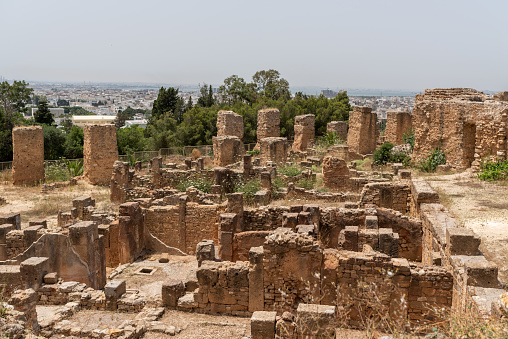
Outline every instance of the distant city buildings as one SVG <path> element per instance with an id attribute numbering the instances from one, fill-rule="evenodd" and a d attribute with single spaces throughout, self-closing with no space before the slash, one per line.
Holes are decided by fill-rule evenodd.
<path id="1" fill-rule="evenodd" d="M 65 114 L 63 108 L 49 108 L 50 112 L 52 113 L 55 118 L 62 116 Z M 27 113 L 23 116 L 27 119 L 33 119 L 34 115 L 34 113 L 38 111 L 38 108 L 36 107 L 29 107 Z"/>

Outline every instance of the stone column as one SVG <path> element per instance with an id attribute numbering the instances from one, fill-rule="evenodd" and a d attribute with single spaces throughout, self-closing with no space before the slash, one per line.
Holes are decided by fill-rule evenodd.
<path id="1" fill-rule="evenodd" d="M 264 310 L 264 291 L 263 268 L 263 263 L 264 251 L 262 246 L 258 247 L 251 247 L 249 254 L 250 267 L 249 272 L 249 312 L 261 311 Z"/>
<path id="2" fill-rule="evenodd" d="M 260 151 L 261 165 L 264 166 L 270 161 L 276 164 L 285 164 L 287 160 L 287 156 L 289 149 L 288 145 L 287 138 L 277 137 L 268 137 L 260 140 L 259 143 L 260 147 Z"/>
<path id="3" fill-rule="evenodd" d="M 241 159 L 245 153 L 244 145 L 238 137 L 234 136 L 218 136 L 212 138 L 213 145 L 214 163 L 215 166 L 224 166 L 229 165 L 241 160 Z"/>
<path id="4" fill-rule="evenodd" d="M 403 142 L 403 134 L 409 131 L 412 127 L 412 118 L 410 112 L 392 111 L 387 111 L 387 122 L 385 132 L 384 134 L 385 138 L 385 142 L 389 142 L 395 145 L 401 145 Z"/>
<path id="5" fill-rule="evenodd" d="M 133 173 L 130 172 L 129 167 L 129 163 L 127 162 L 115 161 L 113 168 L 113 175 L 111 179 L 110 190 L 110 202 L 124 203 L 126 199 L 126 195 L 125 188 L 128 187 L 129 183 L 132 179 Z"/>
<path id="6" fill-rule="evenodd" d="M 240 139 L 244 138 L 243 137 L 244 131 L 243 117 L 240 115 L 232 111 L 226 111 L 222 110 L 217 113 L 217 136 L 235 136 Z"/>
<path id="7" fill-rule="evenodd" d="M 29 185 L 44 181 L 44 136 L 42 126 L 29 126 L 27 127 L 16 127 L 12 130 L 13 148 L 12 179 L 14 185 Z"/>
<path id="8" fill-rule="evenodd" d="M 109 185 L 113 171 L 114 162 L 118 160 L 118 154 L 116 134 L 116 129 L 114 125 L 110 124 L 102 125 L 92 124 L 88 124 L 83 127 L 84 137 L 83 155 L 84 155 L 83 175 L 91 184 L 104 185 Z"/>
<path id="9" fill-rule="evenodd" d="M 305 115 L 295 116 L 295 123 L 294 128 L 295 136 L 293 145 L 292 150 L 298 152 L 306 152 L 307 148 L 311 147 L 314 141 L 315 135 L 315 115 L 309 114 Z"/>
<path id="10" fill-rule="evenodd" d="M 264 138 L 271 137 L 280 137 L 280 113 L 278 109 L 274 108 L 269 108 L 267 109 L 259 110 L 257 117 L 257 143 L 255 149 L 259 149 L 260 145 L 260 140 Z"/>
<path id="11" fill-rule="evenodd" d="M 155 157 L 150 160 L 150 164 L 152 176 L 152 183 L 155 188 L 160 188 L 161 182 L 161 177 L 162 161 L 162 157 Z"/>
<path id="12" fill-rule="evenodd" d="M 222 213 L 219 217 L 219 229 L 218 233 L 219 243 L 219 258 L 223 261 L 232 261 L 233 255 L 233 238 L 235 230 L 237 226 L 238 222 L 237 214 L 233 213 Z"/>
<path id="13" fill-rule="evenodd" d="M 377 124 L 377 114 L 372 112 L 371 107 L 361 106 L 355 106 L 352 112 L 350 112 L 349 119 L 349 130 L 347 143 L 350 151 L 360 154 L 371 154 L 375 151 L 377 144 L 377 138 L 379 134 L 379 130 Z"/>
<path id="14" fill-rule="evenodd" d="M 237 215 L 238 220 L 235 227 L 234 232 L 238 233 L 243 231 L 243 216 L 244 210 L 243 205 L 244 207 L 243 193 L 241 192 L 239 193 L 231 193 L 227 194 L 227 202 L 226 213 L 233 213 Z"/>

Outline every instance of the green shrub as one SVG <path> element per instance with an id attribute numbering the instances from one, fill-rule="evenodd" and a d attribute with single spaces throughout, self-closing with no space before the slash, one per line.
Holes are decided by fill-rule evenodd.
<path id="1" fill-rule="evenodd" d="M 343 141 L 336 132 L 325 132 L 327 133 L 322 136 L 318 137 L 316 140 L 316 145 L 327 148 L 337 144 L 341 144 L 344 143 L 344 139 Z"/>
<path id="2" fill-rule="evenodd" d="M 243 197 L 246 204 L 252 205 L 254 202 L 254 197 L 255 193 L 261 190 L 260 180 L 258 179 L 255 179 L 244 182 L 245 181 L 235 182 L 234 188 L 234 192 L 242 192 L 244 193 Z"/>
<path id="3" fill-rule="evenodd" d="M 302 168 L 295 166 L 285 166 L 277 169 L 278 172 L 286 175 L 291 177 L 300 175 L 303 171 Z"/>
<path id="4" fill-rule="evenodd" d="M 436 169 L 438 165 L 442 165 L 446 164 L 446 155 L 443 150 L 442 150 L 438 147 L 437 147 L 429 153 L 428 157 L 425 159 L 420 161 L 417 167 L 419 169 L 424 172 L 435 172 Z"/>
<path id="5" fill-rule="evenodd" d="M 397 163 L 402 163 L 405 167 L 409 166 L 411 161 L 411 157 L 402 152 L 391 153 L 390 161 L 388 162 Z"/>
<path id="6" fill-rule="evenodd" d="M 181 181 L 176 185 L 176 189 L 177 189 L 182 192 L 185 192 L 188 188 L 192 186 L 196 188 L 205 193 L 210 193 L 211 191 L 211 187 L 213 184 L 212 180 L 209 179 L 204 177 L 194 177 L 196 178 L 191 178 L 185 179 Z"/>
<path id="7" fill-rule="evenodd" d="M 74 177 L 83 175 L 83 161 L 82 159 L 78 160 L 70 160 L 63 158 L 62 160 L 66 167 L 71 178 Z"/>
<path id="8" fill-rule="evenodd" d="M 287 183 L 283 178 L 279 177 L 275 177 L 272 181 L 272 188 L 273 192 L 276 192 L 283 188 L 287 187 Z"/>
<path id="9" fill-rule="evenodd" d="M 402 137 L 404 145 L 405 144 L 409 144 L 411 147 L 411 151 L 413 151 L 415 144 L 415 137 L 414 130 L 411 128 L 410 130 L 404 133 Z"/>
<path id="10" fill-rule="evenodd" d="M 258 149 L 254 149 L 256 150 L 248 151 L 247 150 L 247 154 L 248 154 L 252 156 L 258 156 L 260 154 L 260 150 Z"/>
<path id="11" fill-rule="evenodd" d="M 391 149 L 395 146 L 391 143 L 387 142 L 382 145 L 379 149 L 374 152 L 373 157 L 373 163 L 376 165 L 384 165 L 391 161 Z"/>
<path id="12" fill-rule="evenodd" d="M 296 187 L 298 187 L 305 188 L 303 189 L 309 190 L 314 189 L 315 183 L 312 179 L 313 178 L 303 178 L 294 183 Z"/>
<path id="13" fill-rule="evenodd" d="M 497 162 L 488 161 L 481 163 L 481 172 L 477 174 L 480 180 L 492 181 L 495 180 L 508 180 L 508 160 Z"/>
<path id="14" fill-rule="evenodd" d="M 45 169 L 45 178 L 46 182 L 56 182 L 65 181 L 69 180 L 70 176 L 69 170 L 68 169 L 64 162 L 59 161 L 49 166 Z"/>

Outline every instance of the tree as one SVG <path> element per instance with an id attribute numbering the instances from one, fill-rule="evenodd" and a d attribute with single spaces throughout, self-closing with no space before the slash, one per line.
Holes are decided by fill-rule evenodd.
<path id="1" fill-rule="evenodd" d="M 39 101 L 38 110 L 34 113 L 34 120 L 36 123 L 50 125 L 54 125 L 55 121 L 53 115 L 50 110 L 48 106 L 48 102 L 45 100 Z"/>
<path id="2" fill-rule="evenodd" d="M 29 84 L 22 81 L 14 81 L 12 85 L 5 81 L 0 83 L 0 161 L 8 161 L 12 160 L 12 130 L 15 125 L 25 123 L 22 113 L 26 111 L 25 105 L 30 102 L 30 96 L 34 90 L 28 87 Z"/>
<path id="3" fill-rule="evenodd" d="M 260 94 L 270 99 L 276 100 L 281 99 L 289 100 L 291 96 L 289 89 L 289 84 L 287 80 L 280 77 L 280 73 L 276 70 L 271 69 L 267 71 L 264 70 L 256 72 L 253 77 L 253 81 L 256 86 L 256 88 Z"/>
<path id="4" fill-rule="evenodd" d="M 209 88 L 206 83 L 201 87 L 200 88 L 200 92 L 201 96 L 198 99 L 197 104 L 202 107 L 210 107 L 214 105 L 215 104 L 215 100 L 213 96 L 213 92 L 212 87 L 213 86 L 209 85 Z"/>
<path id="5" fill-rule="evenodd" d="M 236 75 L 232 75 L 224 80 L 224 84 L 219 87 L 219 93 L 221 94 L 223 103 L 233 105 L 238 102 L 242 102 L 252 104 L 255 102 L 257 97 L 256 92 L 256 85 L 253 83 L 247 83 L 244 79 L 239 77 Z"/>
<path id="6" fill-rule="evenodd" d="M 125 125 L 125 121 L 130 119 L 128 118 L 130 118 L 129 114 L 124 111 L 120 110 L 117 113 L 114 123 L 117 129 L 119 129 Z"/>
<path id="7" fill-rule="evenodd" d="M 143 151 L 148 149 L 149 140 L 145 138 L 144 133 L 144 129 L 140 127 L 136 126 L 132 126 L 124 128 L 117 130 L 117 141 L 119 154 L 125 155 L 126 154 L 131 154 L 137 151 Z"/>
<path id="8" fill-rule="evenodd" d="M 193 108 L 193 105 L 192 96 L 189 96 L 189 97 L 185 110 L 187 112 Z"/>
<path id="9" fill-rule="evenodd" d="M 152 115 L 152 119 L 158 119 L 165 113 L 169 112 L 172 117 L 179 122 L 181 121 L 181 118 L 179 119 L 183 106 L 181 102 L 182 100 L 178 94 L 179 90 L 172 87 L 167 88 L 166 90 L 163 86 L 159 91 L 157 99 L 153 103 Z"/>
<path id="10" fill-rule="evenodd" d="M 70 104 L 69 100 L 59 99 L 57 101 L 57 105 L 58 107 L 65 106 L 69 106 Z"/>
<path id="11" fill-rule="evenodd" d="M 44 142 L 44 159 L 49 160 L 55 160 L 59 159 L 64 156 L 66 137 L 65 133 L 60 129 L 54 126 L 43 124 Z"/>
<path id="12" fill-rule="evenodd" d="M 82 158 L 83 156 L 84 133 L 82 128 L 77 126 L 72 126 L 66 136 L 64 147 L 64 156 L 69 159 L 75 159 Z"/>

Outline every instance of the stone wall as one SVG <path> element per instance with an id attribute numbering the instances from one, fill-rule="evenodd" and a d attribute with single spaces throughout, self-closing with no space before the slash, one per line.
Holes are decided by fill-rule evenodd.
<path id="1" fill-rule="evenodd" d="M 244 131 L 244 125 L 242 116 L 232 111 L 228 111 L 220 110 L 217 114 L 217 136 L 235 136 L 242 140 Z"/>
<path id="2" fill-rule="evenodd" d="M 84 137 L 83 155 L 84 159 L 83 166 L 83 175 L 91 184 L 104 185 L 109 185 L 112 177 L 114 163 L 118 160 L 118 152 L 116 134 L 116 129 L 114 125 L 104 125 L 88 124 L 83 127 Z"/>
<path id="3" fill-rule="evenodd" d="M 215 137 L 212 137 L 213 144 L 214 162 L 214 166 L 224 166 L 229 165 L 242 160 L 245 153 L 244 145 L 238 137 L 234 136 L 219 136 Z"/>
<path id="4" fill-rule="evenodd" d="M 257 114 L 257 147 L 259 147 L 260 140 L 269 137 L 280 137 L 280 113 L 278 109 L 274 108 L 269 108 L 267 109 L 259 110 Z"/>
<path id="5" fill-rule="evenodd" d="M 184 252 L 190 254 L 195 253 L 196 246 L 202 239 L 209 239 L 214 240 L 216 244 L 218 240 L 218 220 L 221 209 L 220 205 L 201 205 L 194 203 L 187 203 L 185 199 L 175 206 L 153 206 L 145 210 L 145 215 L 144 219 L 145 225 L 150 232 L 161 241 L 168 246 L 180 249 Z"/>
<path id="6" fill-rule="evenodd" d="M 318 242 L 311 237 L 298 234 L 287 228 L 279 228 L 268 237 L 263 246 L 263 264 L 264 306 L 265 310 L 275 310 L 280 313 L 294 309 L 298 303 L 302 301 L 307 303 L 318 302 L 320 298 L 320 276 L 315 274 L 321 272 L 322 253 Z"/>
<path id="7" fill-rule="evenodd" d="M 367 204 L 374 204 L 379 207 L 383 207 L 396 210 L 402 213 L 407 213 L 410 209 L 411 188 L 409 184 L 401 182 L 381 182 L 379 183 L 369 183 L 364 186 L 361 194 L 360 203 L 359 201 L 360 206 L 364 206 Z"/>
<path id="8" fill-rule="evenodd" d="M 350 179 L 351 175 L 346 161 L 342 160 L 337 157 L 327 156 L 323 159 L 322 170 L 323 183 L 325 187 L 342 190 L 347 190 L 351 187 L 349 178 Z"/>
<path id="9" fill-rule="evenodd" d="M 262 246 L 266 238 L 270 233 L 269 231 L 247 231 L 234 234 L 233 243 L 232 250 L 233 248 L 232 260 L 233 262 L 240 261 L 249 261 L 249 252 L 252 247 L 257 247 Z"/>
<path id="10" fill-rule="evenodd" d="M 411 113 L 407 112 L 395 111 L 387 111 L 387 119 L 386 128 L 384 134 L 385 138 L 385 142 L 389 142 L 395 145 L 401 145 L 403 142 L 403 137 L 404 133 L 408 132 L 412 127 L 412 120 Z"/>
<path id="11" fill-rule="evenodd" d="M 371 154 L 375 151 L 377 144 L 377 139 L 379 135 L 379 129 L 377 123 L 377 114 L 372 112 L 371 108 L 363 106 L 355 106 L 349 116 L 349 127 L 347 143 L 349 151 L 361 154 Z"/>
<path id="12" fill-rule="evenodd" d="M 416 96 L 415 105 L 413 112 L 413 124 L 415 132 L 415 145 L 413 153 L 413 161 L 419 161 L 425 159 L 433 149 L 440 147 L 446 154 L 448 164 L 459 171 L 470 167 L 474 161 L 490 156 L 502 160 L 506 159 L 508 111 L 508 103 L 503 101 L 495 101 L 481 92 L 470 89 L 455 88 L 457 89 L 444 89 L 426 90 L 425 94 Z"/>
<path id="13" fill-rule="evenodd" d="M 293 151 L 300 152 L 304 152 L 313 145 L 315 136 L 315 115 L 311 114 L 295 116 L 295 121 L 294 130 L 295 134 L 294 141 L 292 147 Z"/>
<path id="14" fill-rule="evenodd" d="M 194 294 L 194 300 L 197 311 L 208 313 L 217 313 L 241 316 L 246 316 L 250 315 L 249 309 L 249 281 L 248 277 L 249 271 L 249 263 L 240 261 L 235 263 L 227 262 L 222 262 L 204 261 L 197 272 L 197 276 L 199 287 L 198 292 Z"/>
<path id="15" fill-rule="evenodd" d="M 287 160 L 287 156 L 289 151 L 289 146 L 286 138 L 278 137 L 268 137 L 259 140 L 261 164 L 262 166 L 266 165 L 267 161 L 273 162 L 276 164 L 285 164 Z"/>
<path id="16" fill-rule="evenodd" d="M 16 127 L 12 129 L 13 149 L 12 178 L 14 185 L 18 185 L 33 184 L 44 181 L 44 136 L 42 126 L 27 126 L 25 127 Z"/>
<path id="17" fill-rule="evenodd" d="M 347 139 L 348 131 L 348 123 L 345 121 L 332 121 L 327 124 L 327 132 L 332 132 L 336 133 L 339 138 L 344 141 L 348 140 Z"/>

